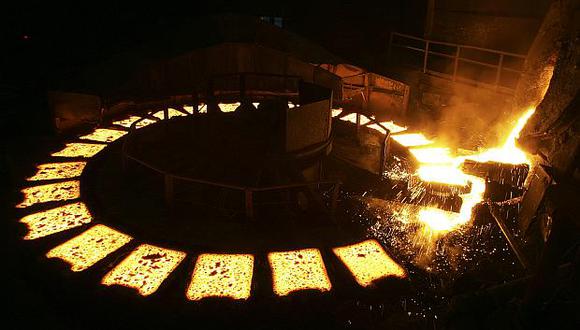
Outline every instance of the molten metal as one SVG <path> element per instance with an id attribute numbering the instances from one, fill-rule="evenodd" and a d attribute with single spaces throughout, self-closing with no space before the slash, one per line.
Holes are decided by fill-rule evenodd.
<path id="1" fill-rule="evenodd" d="M 125 131 L 109 129 L 98 128 L 89 134 L 79 137 L 79 139 L 100 142 L 108 143 L 113 142 L 127 134 L 127 132 Z"/>
<path id="2" fill-rule="evenodd" d="M 377 241 L 373 240 L 368 240 L 353 245 L 334 248 L 333 251 L 338 258 L 343 262 L 356 279 L 357 283 L 364 287 L 371 285 L 374 281 L 391 276 L 402 278 L 406 277 L 406 271 L 392 259 L 388 255 Z"/>
<path id="3" fill-rule="evenodd" d="M 79 181 L 68 181 L 43 185 L 29 187 L 21 190 L 24 195 L 24 200 L 15 207 L 19 208 L 25 208 L 35 204 L 56 201 L 61 201 L 75 199 L 80 197 L 80 186 Z"/>
<path id="4" fill-rule="evenodd" d="M 122 120 L 114 121 L 113 124 L 128 128 L 135 122 L 141 119 L 141 117 L 135 116 L 130 116 L 129 118 Z M 136 125 L 137 129 L 156 123 L 156 120 L 146 118 L 142 120 Z"/>
<path id="5" fill-rule="evenodd" d="M 197 259 L 193 273 L 191 282 L 185 296 L 190 300 L 200 300 L 207 297 L 226 297 L 234 299 L 248 299 L 250 296 L 252 281 L 254 261 L 254 257 L 249 254 L 202 254 Z"/>
<path id="6" fill-rule="evenodd" d="M 120 285 L 138 290 L 139 294 L 146 296 L 155 292 L 162 283 L 187 255 L 183 252 L 160 248 L 152 245 L 142 244 L 119 264 L 107 274 L 106 274 L 101 283 L 108 286 L 113 285 Z"/>
<path id="7" fill-rule="evenodd" d="M 91 222 L 92 218 L 90 213 L 84 204 L 80 202 L 78 202 L 29 215 L 21 219 L 20 222 L 26 224 L 29 230 L 27 234 L 24 238 L 26 240 L 31 240 L 47 236 L 83 225 Z"/>
<path id="8" fill-rule="evenodd" d="M 396 124 L 392 121 L 384 121 L 379 123 L 387 128 L 391 134 L 399 133 L 407 130 L 407 127 L 400 126 Z M 365 116 L 360 116 L 360 125 L 367 125 L 368 128 L 379 132 L 386 135 L 386 131 L 377 124 L 372 124 L 368 125 L 371 121 Z M 356 125 L 356 119 L 357 113 L 352 113 L 340 118 L 340 120 L 350 122 Z M 339 115 L 342 111 L 342 109 L 332 109 L 332 117 Z"/>
<path id="9" fill-rule="evenodd" d="M 471 220 L 473 208 L 482 201 L 485 191 L 485 183 L 484 179 L 464 173 L 461 169 L 462 163 L 467 159 L 483 162 L 492 161 L 511 164 L 530 163 L 525 153 L 516 146 L 515 142 L 528 119 L 533 115 L 535 109 L 528 109 L 518 120 L 502 147 L 490 149 L 480 154 L 464 157 L 452 157 L 448 148 L 417 148 L 409 150 L 421 164 L 416 173 L 420 179 L 426 182 L 433 182 L 454 185 L 471 185 L 471 192 L 461 195 L 462 205 L 458 215 L 433 208 L 427 208 L 419 212 L 419 221 L 428 227 L 431 233 L 442 233 L 447 232 L 467 223 Z M 403 135 L 393 136 L 394 140 Z"/>
<path id="10" fill-rule="evenodd" d="M 280 296 L 284 296 L 296 291 L 308 289 L 314 289 L 325 292 L 331 290 L 331 284 L 321 255 L 319 249 L 306 249 L 293 251 L 279 252 L 273 252 L 268 254 L 269 263 L 272 270 L 274 292 Z"/>
<path id="11" fill-rule="evenodd" d="M 409 133 L 407 134 L 401 134 L 392 136 L 392 140 L 393 139 L 402 145 L 406 147 L 414 147 L 428 145 L 433 143 L 434 142 L 426 138 L 423 134 L 419 133 Z"/>
<path id="12" fill-rule="evenodd" d="M 531 161 L 527 156 L 525 152 L 520 149 L 516 146 L 516 141 L 519 137 L 520 133 L 529 119 L 534 113 L 536 109 L 530 108 L 517 120 L 516 124 L 506 139 L 503 146 L 499 148 L 492 148 L 478 155 L 466 157 L 467 159 L 471 159 L 480 162 L 487 162 L 492 161 L 501 163 L 516 164 L 526 164 L 531 165 Z"/>
<path id="13" fill-rule="evenodd" d="M 60 151 L 51 154 L 52 156 L 61 157 L 69 157 L 74 158 L 78 157 L 87 158 L 91 158 L 99 152 L 106 147 L 106 144 L 98 144 L 76 143 L 68 143 L 65 148 Z"/>
<path id="14" fill-rule="evenodd" d="M 222 112 L 233 112 L 239 107 L 241 103 L 240 102 L 236 102 L 234 103 L 219 103 L 219 108 L 220 108 Z"/>
<path id="15" fill-rule="evenodd" d="M 58 246 L 50 250 L 46 255 L 49 258 L 58 258 L 70 264 L 72 271 L 77 272 L 85 270 L 131 241 L 132 237 L 103 225 L 98 224 L 81 234 Z"/>
<path id="16" fill-rule="evenodd" d="M 380 124 L 387 128 L 390 132 L 392 134 L 394 134 L 402 132 L 407 130 L 407 127 L 400 126 L 396 124 L 392 121 L 382 121 L 384 122 L 380 122 Z M 386 131 L 376 124 L 372 124 L 367 126 L 368 128 L 376 130 L 382 133 L 382 134 L 386 134 Z"/>
<path id="17" fill-rule="evenodd" d="M 456 158 L 452 157 L 451 153 L 449 148 L 439 147 L 435 148 L 416 148 L 410 150 L 411 154 L 421 163 L 438 164 L 449 164 L 454 162 Z"/>
<path id="18" fill-rule="evenodd" d="M 185 115 L 185 114 L 173 108 L 168 108 L 168 113 L 169 119 L 176 117 L 186 116 Z M 164 116 L 164 112 L 165 111 L 161 110 L 153 114 L 153 116 L 161 120 L 165 119 Z"/>
<path id="19" fill-rule="evenodd" d="M 61 163 L 50 163 L 38 165 L 36 174 L 34 176 L 27 178 L 27 181 L 41 181 L 45 180 L 66 179 L 74 178 L 80 176 L 87 162 L 63 162 Z"/>

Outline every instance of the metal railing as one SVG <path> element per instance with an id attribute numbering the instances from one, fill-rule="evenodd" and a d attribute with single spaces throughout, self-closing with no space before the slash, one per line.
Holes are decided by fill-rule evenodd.
<path id="1" fill-rule="evenodd" d="M 370 123 L 376 124 L 379 127 L 385 131 L 385 135 L 381 143 L 381 153 L 379 159 L 379 175 L 383 175 L 386 170 L 386 160 L 390 152 L 390 137 L 391 133 L 390 130 L 383 125 L 373 117 L 363 113 L 355 112 L 356 116 L 356 123 L 355 121 L 356 129 L 356 136 L 359 140 L 360 128 L 362 126 L 366 126 Z M 360 120 L 361 116 L 366 117 L 369 121 L 367 124 L 362 125 Z M 344 112 L 340 114 L 335 118 L 339 118 L 354 112 L 348 113 Z"/>
<path id="2" fill-rule="evenodd" d="M 421 55 L 422 61 L 420 65 L 422 72 L 448 79 L 452 81 L 473 84 L 506 92 L 513 93 L 523 71 L 522 67 L 527 55 L 525 55 L 472 46 L 430 40 L 391 31 L 388 53 L 389 58 L 393 57 L 394 48 L 404 49 Z M 445 62 L 451 65 L 441 65 L 437 69 L 433 64 L 438 61 Z"/>
<path id="3" fill-rule="evenodd" d="M 175 184 L 179 181 L 193 183 L 203 185 L 210 187 L 233 190 L 238 191 L 244 194 L 244 212 L 247 218 L 254 218 L 255 212 L 255 207 L 254 197 L 255 193 L 271 191 L 279 191 L 317 186 L 330 185 L 332 189 L 330 206 L 332 215 L 334 215 L 342 182 L 337 180 L 333 181 L 324 181 L 302 182 L 282 185 L 264 186 L 255 187 L 251 186 L 243 186 L 185 176 L 177 175 L 161 169 L 145 161 L 130 155 L 127 149 L 127 145 L 137 129 L 140 122 L 147 119 L 162 120 L 149 114 L 130 124 L 128 135 L 123 142 L 122 149 L 122 157 L 123 169 L 127 168 L 129 160 L 147 168 L 161 175 L 164 180 L 164 195 L 165 203 L 169 206 L 174 205 L 175 189 Z M 168 109 L 164 109 L 164 120 L 169 119 Z"/>
<path id="4" fill-rule="evenodd" d="M 236 98 L 243 101 L 249 95 L 255 96 L 262 95 L 281 95 L 297 97 L 299 92 L 299 84 L 301 77 L 293 75 L 266 73 L 250 72 L 234 73 L 215 75 L 210 78 L 208 89 L 208 96 L 215 97 L 217 92 L 223 95 L 237 96 Z M 251 78 L 258 78 L 263 80 L 270 79 L 276 82 L 280 90 L 273 91 L 255 90 L 250 86 Z M 220 83 L 234 87 L 230 90 L 224 91 L 216 90 L 216 86 Z M 268 87 L 272 88 L 275 83 L 269 82 Z"/>

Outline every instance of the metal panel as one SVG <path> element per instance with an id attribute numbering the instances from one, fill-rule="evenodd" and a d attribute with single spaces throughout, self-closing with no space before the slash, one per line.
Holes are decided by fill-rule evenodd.
<path id="1" fill-rule="evenodd" d="M 330 109 L 330 100 L 323 100 L 291 109 L 287 112 L 286 151 L 296 151 L 312 145 L 326 141 L 328 139 L 330 130 L 330 123 L 329 119 L 331 114 Z"/>

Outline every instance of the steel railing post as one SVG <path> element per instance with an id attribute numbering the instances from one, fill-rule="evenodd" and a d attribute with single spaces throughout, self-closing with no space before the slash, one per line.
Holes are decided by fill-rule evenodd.
<path id="1" fill-rule="evenodd" d="M 424 56 L 423 63 L 423 73 L 426 73 L 427 71 L 428 56 L 429 52 L 429 46 L 430 42 L 431 41 L 427 40 L 425 42 Z"/>
<path id="2" fill-rule="evenodd" d="M 456 53 L 454 59 L 454 65 L 452 81 L 456 81 L 458 68 L 459 59 L 461 50 L 461 46 L 457 46 L 456 49 Z"/>
<path id="3" fill-rule="evenodd" d="M 501 77 L 501 73 L 503 65 L 504 58 L 504 54 L 500 54 L 500 56 L 497 69 L 495 81 L 495 88 L 498 89 L 500 85 Z"/>

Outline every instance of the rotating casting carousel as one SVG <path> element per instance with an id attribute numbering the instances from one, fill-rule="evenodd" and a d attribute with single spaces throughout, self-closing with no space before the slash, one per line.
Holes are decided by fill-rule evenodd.
<path id="1" fill-rule="evenodd" d="M 209 318 L 229 310 L 233 318 L 224 322 L 249 318 L 251 323 L 276 318 L 321 320 L 319 312 L 336 309 L 336 294 L 345 295 L 351 301 L 359 288 L 362 292 L 382 281 L 406 281 L 407 273 L 377 240 L 367 238 L 360 229 L 348 226 L 345 213 L 338 205 L 340 181 L 324 177 L 324 167 L 332 146 L 330 100 L 312 106 L 264 100 L 245 109 L 236 104 L 220 104 L 221 113 L 209 115 L 202 104 L 196 114 L 190 106 L 150 111 L 142 115 L 112 121 L 65 143 L 64 148 L 51 152 L 46 162 L 37 166 L 37 172 L 26 179 L 22 201 L 16 207 L 26 228 L 23 238 L 45 254 L 48 269 L 69 269 L 71 274 L 65 276 L 78 286 L 62 295 L 96 297 L 113 301 L 92 304 L 112 315 L 138 307 L 148 311 L 137 323 L 155 324 L 160 321 L 150 315 L 201 315 Z M 304 137 L 305 122 L 309 130 L 320 128 Z M 119 307 L 128 301 L 136 307 Z M 303 315 L 295 314 L 296 304 Z"/>
<path id="2" fill-rule="evenodd" d="M 61 294 L 77 304 L 89 304 L 104 322 L 125 317 L 138 326 L 161 326 L 191 320 L 217 326 L 267 325 L 296 324 L 318 326 L 376 325 L 385 322 L 405 326 L 429 323 L 443 312 L 435 310 L 446 298 L 441 281 L 503 259 L 502 272 L 516 275 L 516 259 L 494 225 L 486 206 L 513 193 L 513 187 L 521 187 L 527 174 L 527 160 L 512 142 L 532 111 L 525 114 L 501 148 L 457 156 L 421 133 L 396 124 L 331 108 L 329 99 L 297 106 L 284 100 L 266 100 L 253 104 L 220 104 L 221 111 L 208 113 L 203 105 L 157 109 L 107 123 L 66 143 L 64 147 L 53 152 L 24 183 L 23 199 L 17 206 L 20 222 L 27 227 L 22 237 L 49 260 L 41 262 Z M 378 176 L 361 171 L 343 138 L 358 124 L 363 134 L 378 137 L 383 163 Z M 487 164 L 493 169 L 503 166 L 517 182 L 505 183 L 501 175 L 480 164 Z M 501 181 L 507 187 L 501 197 L 490 196 L 490 184 Z M 331 114 L 336 127 L 331 131 Z"/>

